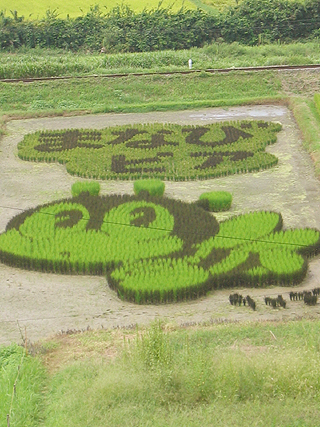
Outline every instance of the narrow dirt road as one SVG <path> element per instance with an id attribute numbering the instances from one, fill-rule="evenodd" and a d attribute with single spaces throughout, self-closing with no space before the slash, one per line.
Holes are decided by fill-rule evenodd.
<path id="1" fill-rule="evenodd" d="M 278 135 L 278 142 L 266 149 L 280 159 L 277 167 L 257 173 L 233 176 L 195 182 L 166 182 L 166 196 L 188 201 L 196 201 L 202 192 L 212 190 L 225 190 L 233 193 L 233 205 L 230 212 L 217 215 L 218 219 L 255 210 L 274 210 L 282 213 L 285 227 L 315 227 L 320 229 L 320 184 L 314 175 L 313 166 L 309 156 L 303 149 L 297 126 L 289 110 L 281 106 L 268 105 L 192 111 L 137 114 L 115 114 L 61 118 L 48 118 L 13 121 L 8 124 L 8 135 L 0 142 L 0 232 L 4 231 L 9 220 L 23 210 L 48 202 L 70 196 L 71 185 L 78 179 L 69 175 L 63 165 L 25 162 L 17 158 L 17 145 L 26 133 L 42 129 L 85 128 L 99 128 L 124 124 L 160 122 L 186 124 L 200 124 L 226 120 L 256 119 L 282 122 L 283 129 Z M 110 290 L 104 277 L 54 275 L 20 270 L 0 264 L 0 344 L 20 342 L 26 332 L 28 340 L 35 341 L 62 331 L 91 328 L 109 328 L 129 326 L 136 323 L 147 324 L 158 317 L 179 325 L 197 322 L 250 321 L 292 319 L 303 317 L 319 317 L 320 307 L 305 307 L 302 302 L 290 302 L 288 296 L 289 288 L 236 289 L 244 295 L 250 294 L 257 302 L 257 311 L 253 312 L 247 307 L 233 307 L 228 304 L 229 290 L 216 291 L 198 300 L 176 304 L 139 306 L 119 300 L 114 292 Z M 307 278 L 297 289 L 309 289 L 320 286 L 320 257 L 311 260 Z M 101 194 L 122 193 L 133 193 L 133 182 L 108 181 L 101 183 Z M 276 296 L 281 293 L 288 300 L 287 309 L 272 309 L 263 304 L 263 296 Z"/>

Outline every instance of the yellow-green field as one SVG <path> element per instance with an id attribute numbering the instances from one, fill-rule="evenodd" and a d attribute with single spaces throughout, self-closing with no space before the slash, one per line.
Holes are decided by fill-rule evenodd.
<path id="1" fill-rule="evenodd" d="M 205 10 L 208 8 L 215 9 L 217 9 L 221 11 L 229 7 L 234 7 L 241 3 L 243 1 L 241 0 L 191 0 L 199 7 Z M 297 0 L 303 4 L 304 0 Z M 202 3 L 202 5 L 198 5 L 198 3 Z"/>
<path id="2" fill-rule="evenodd" d="M 232 8 L 241 2 L 241 0 L 202 0 L 202 2 L 204 5 L 205 6 L 220 10 L 220 11 L 231 6 Z"/>
<path id="3" fill-rule="evenodd" d="M 64 19 L 68 15 L 71 17 L 79 16 L 87 13 L 94 4 L 99 5 L 100 9 L 103 13 L 111 10 L 115 7 L 124 3 L 128 5 L 132 9 L 137 12 L 141 11 L 146 8 L 148 10 L 158 7 L 159 0 L 129 0 L 125 2 L 122 2 L 118 0 L 104 0 L 93 2 L 90 0 L 75 0 L 71 1 L 57 0 L 43 0 L 40 2 L 36 0 L 31 0 L 27 2 L 20 0 L 16 0 L 12 3 L 10 3 L 6 0 L 0 0 L 0 10 L 5 11 L 7 15 L 11 15 L 10 11 L 16 10 L 19 16 L 23 15 L 27 19 L 34 19 L 43 18 L 48 10 L 55 11 L 58 13 L 58 17 Z M 197 7 L 192 0 L 177 0 L 173 1 L 169 0 L 164 0 L 161 5 L 163 8 L 171 6 L 173 11 L 179 10 L 183 5 L 185 9 L 194 9 Z"/>

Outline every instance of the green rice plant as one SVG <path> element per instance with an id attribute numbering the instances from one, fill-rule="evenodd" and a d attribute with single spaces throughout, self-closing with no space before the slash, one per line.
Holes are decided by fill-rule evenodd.
<path id="1" fill-rule="evenodd" d="M 233 287 L 241 285 L 262 286 L 269 284 L 289 284 L 302 282 L 307 270 L 307 258 L 317 253 L 320 247 L 320 234 L 318 230 L 306 229 L 282 230 L 282 216 L 274 212 L 255 212 L 234 217 L 219 224 L 213 215 L 194 204 L 185 203 L 164 197 L 153 196 L 144 190 L 134 196 L 98 196 L 82 190 L 78 196 L 29 210 L 13 218 L 7 226 L 5 233 L 0 235 L 0 261 L 21 268 L 60 273 L 69 273 L 106 275 L 111 288 L 117 291 L 120 298 L 137 303 L 164 303 L 196 298 L 215 288 Z"/>
<path id="2" fill-rule="evenodd" d="M 231 193 L 224 191 L 215 191 L 213 192 L 206 192 L 201 194 L 199 198 L 200 203 L 204 203 L 208 208 L 211 212 L 213 212 L 226 211 L 230 209 L 232 202 L 232 197 Z"/>
<path id="3" fill-rule="evenodd" d="M 94 181 L 90 181 L 92 182 L 77 182 L 72 185 L 71 192 L 73 197 L 77 197 L 78 196 L 83 192 L 88 192 L 92 195 L 99 195 L 100 191 L 100 184 Z"/>
<path id="4" fill-rule="evenodd" d="M 269 168 L 276 164 L 278 160 L 275 156 L 265 152 L 266 145 L 276 143 L 276 134 L 281 128 L 280 124 L 257 121 L 244 122 L 225 122 L 202 126 L 183 126 L 171 124 L 156 124 L 112 127 L 97 131 L 80 129 L 39 132 L 26 135 L 18 146 L 18 156 L 24 160 L 35 161 L 58 162 L 66 165 L 67 170 L 70 174 L 88 178 L 103 179 L 164 179 L 178 181 L 185 180 L 204 179 L 238 173 L 244 173 Z"/>
<path id="5" fill-rule="evenodd" d="M 148 195 L 157 196 L 163 196 L 165 189 L 165 183 L 159 180 L 152 180 L 148 179 L 150 180 L 138 180 L 134 182 L 134 192 L 137 196 L 142 191 L 146 191 L 150 194 Z"/>

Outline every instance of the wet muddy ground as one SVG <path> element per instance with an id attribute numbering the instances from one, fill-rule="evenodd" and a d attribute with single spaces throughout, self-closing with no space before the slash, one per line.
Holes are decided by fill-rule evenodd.
<path id="1" fill-rule="evenodd" d="M 229 212 L 217 215 L 218 219 L 224 219 L 230 216 L 255 210 L 272 210 L 281 212 L 285 227 L 320 227 L 320 184 L 315 176 L 311 159 L 303 149 L 297 126 L 289 110 L 282 106 L 264 105 L 223 109 L 219 108 L 194 111 L 147 113 L 143 114 L 109 114 L 90 116 L 46 118 L 12 121 L 7 125 L 8 134 L 0 143 L 0 232 L 4 231 L 9 220 L 23 210 L 71 195 L 71 185 L 79 179 L 68 174 L 64 165 L 26 162 L 17 158 L 17 145 L 26 133 L 42 129 L 85 128 L 97 128 L 125 124 L 160 122 L 186 124 L 201 124 L 224 120 L 256 119 L 282 122 L 283 128 L 278 135 L 278 142 L 266 149 L 279 158 L 279 164 L 274 168 L 256 173 L 230 176 L 217 179 L 188 182 L 166 182 L 166 196 L 187 201 L 195 201 L 203 191 L 224 190 L 233 193 L 233 206 Z M 254 313 L 249 307 L 232 307 L 228 301 L 229 290 L 217 291 L 199 300 L 167 305 L 136 305 L 121 301 L 109 287 L 104 277 L 55 275 L 21 270 L 0 264 L 0 344 L 19 342 L 26 333 L 29 340 L 35 341 L 63 331 L 93 328 L 106 328 L 123 327 L 135 324 L 147 324 L 158 317 L 178 325 L 205 322 L 286 320 L 304 317 L 318 317 L 320 313 L 320 304 L 314 307 L 305 307 L 302 301 L 290 302 L 288 294 L 292 288 L 272 287 L 261 289 L 236 289 L 244 296 L 248 294 L 257 301 L 257 309 Z M 308 276 L 296 289 L 310 289 L 320 286 L 320 256 L 310 261 Z M 133 193 L 133 182 L 101 181 L 101 194 Z M 281 293 L 287 301 L 287 309 L 273 309 L 264 305 L 264 296 L 276 296 Z"/>

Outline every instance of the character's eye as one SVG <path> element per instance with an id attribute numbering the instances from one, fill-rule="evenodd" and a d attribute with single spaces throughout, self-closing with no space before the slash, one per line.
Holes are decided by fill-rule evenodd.
<path id="1" fill-rule="evenodd" d="M 134 219 L 131 219 L 130 224 L 139 227 L 143 226 L 144 227 L 149 227 L 149 226 L 156 218 L 156 214 L 154 208 L 146 206 L 144 207 L 139 207 L 135 209 L 130 212 L 130 216 Z"/>
<path id="2" fill-rule="evenodd" d="M 67 228 L 71 228 L 77 224 L 83 217 L 83 213 L 81 211 L 77 210 L 73 209 L 75 210 L 66 210 L 62 211 L 55 215 L 55 225 L 56 227 Z"/>
<path id="3" fill-rule="evenodd" d="M 83 206 L 79 204 L 61 202 L 41 208 L 30 216 L 26 218 L 22 225 L 18 228 L 21 234 L 29 237 L 44 238 L 53 237 L 57 230 L 70 232 L 74 233 L 85 230 L 90 217 L 88 210 Z"/>
<path id="4" fill-rule="evenodd" d="M 101 229 L 104 232 L 119 239 L 121 237 L 127 239 L 130 233 L 140 239 L 156 239 L 163 235 L 167 235 L 173 230 L 174 224 L 174 218 L 166 208 L 158 204 L 145 201 L 135 201 L 121 204 L 116 208 L 112 209 L 106 213 Z"/>

